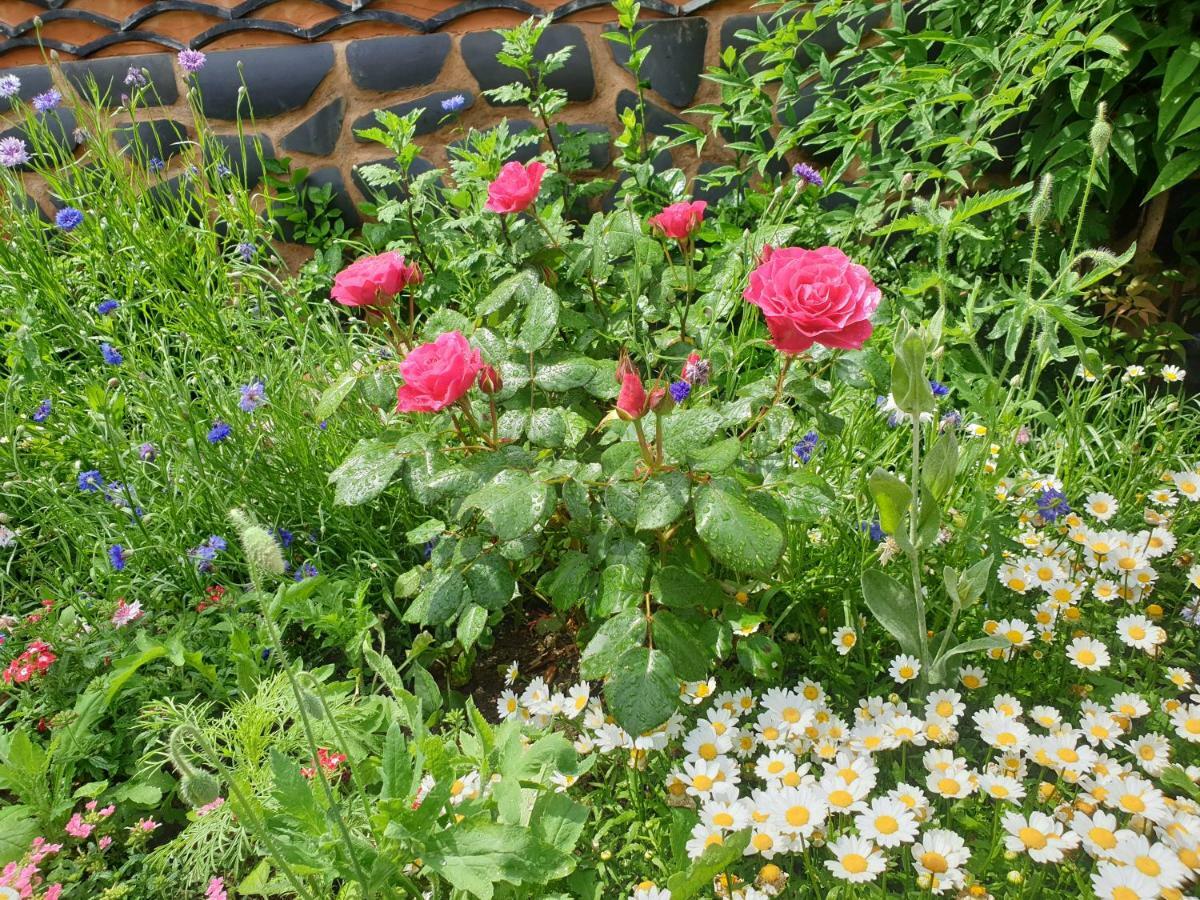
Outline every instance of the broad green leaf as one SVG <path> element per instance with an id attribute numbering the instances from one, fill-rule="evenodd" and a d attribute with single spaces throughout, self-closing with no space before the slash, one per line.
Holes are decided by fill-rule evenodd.
<path id="1" fill-rule="evenodd" d="M 538 797 L 530 817 L 530 824 L 534 835 L 544 843 L 566 854 L 572 854 L 588 819 L 588 808 L 562 793 L 548 792 Z"/>
<path id="2" fill-rule="evenodd" d="M 953 429 L 947 429 L 936 439 L 926 455 L 922 468 L 922 479 L 926 487 L 935 500 L 943 499 L 953 484 L 957 473 L 958 455 L 957 441 Z"/>
<path id="3" fill-rule="evenodd" d="M 393 721 L 385 737 L 380 764 L 381 790 L 381 799 L 407 799 L 412 786 L 413 772 L 406 741 L 399 724 Z"/>
<path id="4" fill-rule="evenodd" d="M 730 479 L 715 480 L 696 488 L 693 499 L 697 533 L 707 548 L 717 560 L 737 572 L 765 575 L 770 573 L 781 557 L 784 547 L 784 536 L 778 525 L 753 507 L 738 484 Z"/>
<path id="5" fill-rule="evenodd" d="M 934 398 L 925 371 L 927 349 L 925 339 L 918 331 L 903 325 L 896 336 L 892 369 L 892 396 L 897 408 L 914 417 L 934 410 Z"/>
<path id="6" fill-rule="evenodd" d="M 421 857 L 425 865 L 445 879 L 456 888 L 482 900 L 492 900 L 498 881 L 519 886 L 527 882 L 534 885 L 543 883 L 565 868 L 568 873 L 574 862 L 570 856 L 536 839 L 529 829 L 510 825 L 474 820 L 431 833 Z"/>
<path id="7" fill-rule="evenodd" d="M 373 499 L 386 488 L 403 461 L 403 457 L 397 452 L 394 443 L 378 439 L 361 439 L 355 446 L 348 457 L 328 475 L 328 482 L 336 485 L 335 502 L 342 505 L 357 505 Z"/>
<path id="8" fill-rule="evenodd" d="M 868 487 L 880 513 L 880 525 L 884 532 L 894 535 L 902 533 L 912 500 L 911 490 L 907 484 L 891 473 L 877 467 L 868 478 Z"/>
<path id="9" fill-rule="evenodd" d="M 684 474 L 676 471 L 669 471 L 657 474 L 647 479 L 643 484 L 637 501 L 636 528 L 640 531 L 661 529 L 673 523 L 683 511 L 688 502 L 690 482 Z"/>
<path id="10" fill-rule="evenodd" d="M 642 735 L 662 725 L 677 708 L 679 693 L 679 682 L 668 657 L 661 651 L 638 646 L 630 649 L 617 660 L 614 672 L 604 686 L 604 694 L 607 707 L 621 727 L 634 736 Z"/>
<path id="11" fill-rule="evenodd" d="M 876 569 L 866 569 L 861 576 L 862 589 L 865 602 L 876 619 L 899 643 L 903 652 L 920 657 L 922 644 L 918 624 L 917 605 L 910 590 L 889 576 Z"/>
<path id="12" fill-rule="evenodd" d="M 614 670 L 617 660 L 631 648 L 642 646 L 646 635 L 646 620 L 642 610 L 633 609 L 620 612 L 603 622 L 584 649 L 580 658 L 579 668 L 581 677 L 588 680 L 599 680 L 609 676 Z"/>
<path id="13" fill-rule="evenodd" d="M 465 498 L 461 510 L 479 509 L 497 537 L 504 541 L 514 540 L 527 532 L 548 515 L 552 499 L 552 491 L 549 486 L 533 479 L 527 473 L 516 470 L 508 470 L 500 473 L 489 483 Z"/>
<path id="14" fill-rule="evenodd" d="M 404 620 L 411 623 L 429 625 L 440 625 L 449 623 L 458 612 L 462 604 L 465 584 L 463 577 L 457 570 L 451 569 L 437 572 L 420 592 L 405 613 Z"/>
<path id="15" fill-rule="evenodd" d="M 527 435 L 531 443 L 538 447 L 551 448 L 561 448 L 566 442 L 567 426 L 561 409 L 546 407 L 536 409 L 530 417 L 527 429 Z"/>
<path id="16" fill-rule="evenodd" d="M 534 381 L 537 387 L 548 392 L 562 392 L 587 385 L 597 374 L 597 370 L 589 359 L 582 357 L 575 357 L 538 365 L 535 370 Z"/>
<path id="17" fill-rule="evenodd" d="M 735 437 L 729 437 L 712 444 L 699 447 L 686 453 L 688 463 L 696 471 L 712 473 L 720 473 L 726 471 L 737 459 L 741 449 L 740 441 Z"/>
<path id="18" fill-rule="evenodd" d="M 688 609 L 719 609 L 727 602 L 729 596 L 710 578 L 704 577 L 690 569 L 680 566 L 667 566 L 657 571 L 652 582 L 651 589 L 659 603 L 669 606 Z"/>
<path id="19" fill-rule="evenodd" d="M 270 752 L 271 767 L 273 774 L 273 795 L 283 812 L 294 818 L 308 831 L 313 834 L 324 834 L 324 815 L 315 800 L 313 793 L 313 783 L 302 775 L 298 763 L 273 748 Z"/>
<path id="20" fill-rule="evenodd" d="M 707 407 L 690 407 L 676 411 L 663 419 L 663 436 L 664 456 L 675 461 L 685 461 L 693 454 L 709 447 L 713 443 L 714 437 L 720 436 L 722 419 L 719 413 Z"/>
<path id="21" fill-rule="evenodd" d="M 339 407 L 353 389 L 357 381 L 357 374 L 353 371 L 348 371 L 341 374 L 322 394 L 314 410 L 314 417 L 318 422 L 329 418 Z"/>
<path id="22" fill-rule="evenodd" d="M 750 829 L 743 830 L 726 836 L 722 844 L 709 846 L 698 859 L 692 861 L 686 870 L 671 876 L 667 883 L 672 900 L 690 900 L 704 891 L 711 890 L 714 879 L 723 874 L 740 862 L 751 837 Z"/>
<path id="23" fill-rule="evenodd" d="M 28 849 L 32 840 L 41 830 L 36 821 L 30 814 L 29 809 L 19 804 L 13 803 L 0 809 L 0 866 L 21 858 Z"/>
<path id="24" fill-rule="evenodd" d="M 772 681 L 778 680 L 782 672 L 783 661 L 782 650 L 776 642 L 764 634 L 754 634 L 737 640 L 736 647 L 737 657 L 744 669 L 753 677 L 759 680 Z"/>
<path id="25" fill-rule="evenodd" d="M 516 347 L 529 353 L 535 352 L 549 343 L 557 328 L 560 310 L 560 302 L 558 296 L 550 288 L 539 282 L 531 288 L 525 297 L 519 328 L 513 343 Z"/>
<path id="26" fill-rule="evenodd" d="M 1163 166 L 1153 184 L 1142 199 L 1143 204 L 1156 195 L 1173 187 L 1200 170 L 1200 149 L 1180 153 Z"/>
<path id="27" fill-rule="evenodd" d="M 694 681 L 708 677 L 711 657 L 706 648 L 699 624 L 684 619 L 668 610 L 658 610 L 653 615 L 651 622 L 651 633 L 654 646 L 667 654 L 679 678 Z"/>
<path id="28" fill-rule="evenodd" d="M 942 683 L 946 677 L 948 663 L 957 656 L 1009 646 L 1004 639 L 990 636 L 986 636 L 961 643 L 944 651 L 934 662 L 931 668 L 929 681 L 933 684 Z"/>
<path id="29" fill-rule="evenodd" d="M 456 635 L 459 642 L 465 650 L 471 649 L 485 629 L 488 618 L 488 610 L 472 602 L 463 612 L 458 621 Z"/>
<path id="30" fill-rule="evenodd" d="M 594 572 L 587 556 L 579 551 L 570 550 L 560 558 L 557 567 L 542 575 L 537 584 L 537 592 L 550 599 L 558 611 L 566 611 L 577 606 L 596 589 Z"/>
<path id="31" fill-rule="evenodd" d="M 465 577 L 473 601 L 491 611 L 501 610 L 511 601 L 516 587 L 516 579 L 509 565 L 494 554 L 486 554 L 472 561 L 466 569 Z"/>

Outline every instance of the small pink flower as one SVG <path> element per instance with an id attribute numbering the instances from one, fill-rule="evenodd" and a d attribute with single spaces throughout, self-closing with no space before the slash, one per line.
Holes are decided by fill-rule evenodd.
<path id="1" fill-rule="evenodd" d="M 205 900 L 227 900 L 227 894 L 224 888 L 223 878 L 219 877 L 213 877 L 208 884 L 205 895 Z"/>
<path id="2" fill-rule="evenodd" d="M 60 897 L 63 890 L 63 885 L 60 883 L 56 883 L 47 888 L 47 889 L 43 896 L 43 900 L 59 900 Z"/>
<path id="3" fill-rule="evenodd" d="M 89 812 L 95 811 L 98 805 L 98 801 L 94 800 L 89 800 L 85 805 L 85 810 Z"/>
<path id="4" fill-rule="evenodd" d="M 202 817 L 207 815 L 219 808 L 225 803 L 225 798 L 218 796 L 215 800 L 196 809 L 196 816 Z"/>
<path id="5" fill-rule="evenodd" d="M 331 295 L 340 304 L 351 307 L 377 307 L 387 304 L 406 287 L 423 282 L 423 275 L 416 263 L 408 263 L 400 253 L 389 251 L 378 255 L 361 258 L 348 266 L 336 275 Z"/>
<path id="6" fill-rule="evenodd" d="M 138 820 L 130 831 L 140 831 L 146 833 L 150 833 L 157 829 L 161 825 L 150 818 L 144 818 Z"/>
<path id="7" fill-rule="evenodd" d="M 65 832 L 70 836 L 81 839 L 87 839 L 94 829 L 95 826 L 85 823 L 80 813 L 75 813 L 65 827 Z"/>
<path id="8" fill-rule="evenodd" d="M 649 219 L 649 223 L 666 237 L 679 241 L 689 238 L 701 225 L 707 205 L 706 201 L 696 201 L 675 203 L 666 207 L 657 215 Z"/>
<path id="9" fill-rule="evenodd" d="M 115 811 L 115 804 L 111 804 L 99 810 L 98 815 L 102 818 L 107 818 L 111 816 Z"/>
<path id="10" fill-rule="evenodd" d="M 490 183 L 485 210 L 503 214 L 523 212 L 536 198 L 547 166 L 537 161 L 524 164 L 513 160 L 503 166 L 497 178 Z"/>
<path id="11" fill-rule="evenodd" d="M 48 843 L 45 838 L 38 836 L 33 839 L 28 856 L 29 861 L 34 864 L 39 864 L 47 857 L 60 851 L 63 845 L 60 843 Z"/>
<path id="12" fill-rule="evenodd" d="M 121 628 L 135 621 L 144 615 L 144 611 L 141 607 L 140 601 L 136 601 L 131 604 L 127 603 L 124 598 L 121 598 L 111 618 L 112 625 L 116 628 Z"/>
<path id="13" fill-rule="evenodd" d="M 458 330 L 441 334 L 434 342 L 421 345 L 413 349 L 399 367 L 405 383 L 397 390 L 397 412 L 437 412 L 458 401 L 470 388 L 483 365 L 480 351 L 471 347 L 466 338 Z"/>
<path id="14" fill-rule="evenodd" d="M 113 840 L 111 836 L 105 835 L 99 839 L 98 844 L 100 850 L 104 851 L 112 844 Z"/>

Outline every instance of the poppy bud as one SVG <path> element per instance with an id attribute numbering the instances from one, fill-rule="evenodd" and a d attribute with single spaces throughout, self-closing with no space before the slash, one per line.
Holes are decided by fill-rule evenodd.
<path id="1" fill-rule="evenodd" d="M 484 394 L 491 395 L 500 392 L 503 386 L 502 377 L 496 369 L 489 365 L 484 365 L 479 371 L 477 383 L 480 389 Z"/>

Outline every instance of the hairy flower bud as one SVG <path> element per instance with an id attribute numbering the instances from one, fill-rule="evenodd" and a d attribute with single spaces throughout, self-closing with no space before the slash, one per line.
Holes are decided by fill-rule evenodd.
<path id="1" fill-rule="evenodd" d="M 1099 158 L 1106 152 L 1112 135 L 1112 127 L 1106 118 L 1106 104 L 1102 102 L 1098 104 L 1096 117 L 1089 134 L 1089 140 L 1095 157 Z"/>
<path id="2" fill-rule="evenodd" d="M 217 778 L 210 773 L 202 770 L 196 769 L 182 776 L 179 786 L 180 797 L 189 805 L 195 807 L 205 806 L 216 800 L 220 792 L 220 784 Z"/>
<path id="3" fill-rule="evenodd" d="M 480 370 L 478 375 L 477 382 L 480 389 L 485 395 L 491 395 L 501 392 L 503 385 L 502 378 L 500 374 L 496 369 L 489 365 L 484 365 Z"/>
<path id="4" fill-rule="evenodd" d="M 1038 228 L 1050 214 L 1053 178 L 1048 172 L 1042 178 L 1038 188 L 1030 204 L 1028 216 L 1031 225 Z"/>
<path id="5" fill-rule="evenodd" d="M 286 567 L 278 544 L 266 530 L 251 521 L 241 509 L 234 509 L 229 512 L 229 518 L 238 530 L 241 544 L 248 563 L 252 568 L 269 574 L 282 575 Z"/>

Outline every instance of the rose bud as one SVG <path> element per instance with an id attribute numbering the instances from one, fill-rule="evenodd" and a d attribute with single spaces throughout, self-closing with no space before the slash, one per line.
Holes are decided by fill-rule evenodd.
<path id="1" fill-rule="evenodd" d="M 635 372 L 630 372 L 624 375 L 621 388 L 616 405 L 616 409 L 620 418 L 625 421 L 632 421 L 641 419 L 647 413 L 647 397 L 639 375 Z"/>
<path id="2" fill-rule="evenodd" d="M 477 381 L 480 390 L 485 394 L 492 395 L 500 392 L 503 386 L 502 378 L 500 374 L 496 369 L 489 365 L 485 365 L 480 369 Z"/>
<path id="3" fill-rule="evenodd" d="M 671 395 L 665 387 L 657 387 L 650 392 L 648 400 L 648 408 L 656 414 L 660 416 L 669 414 L 675 408 L 675 403 Z"/>

